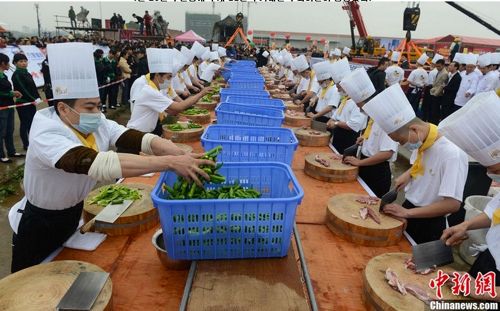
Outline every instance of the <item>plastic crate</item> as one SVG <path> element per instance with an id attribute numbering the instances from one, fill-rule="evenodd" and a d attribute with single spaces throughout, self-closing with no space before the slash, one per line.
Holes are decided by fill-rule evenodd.
<path id="1" fill-rule="evenodd" d="M 270 95 L 268 91 L 264 90 L 243 89 L 225 88 L 221 88 L 220 91 L 220 100 L 221 102 L 225 102 L 228 96 L 234 95 L 241 96 L 249 96 L 265 98 L 270 98 Z"/>
<path id="2" fill-rule="evenodd" d="M 253 81 L 249 80 L 249 81 L 240 80 L 236 80 L 230 79 L 229 82 L 229 88 L 234 89 L 240 89 L 259 90 L 264 90 L 264 83 L 260 81 Z"/>
<path id="3" fill-rule="evenodd" d="M 247 66 L 256 67 L 256 62 L 252 60 L 240 60 L 235 63 L 235 66 Z"/>
<path id="4" fill-rule="evenodd" d="M 244 105 L 234 104 L 225 102 L 221 102 L 215 110 L 217 118 L 217 124 L 227 124 L 249 126 L 276 127 L 281 127 L 284 120 L 284 114 L 283 110 L 271 108 L 266 108 L 266 109 Z"/>
<path id="5" fill-rule="evenodd" d="M 290 167 L 281 163 L 225 163 L 219 172 L 232 182 L 238 181 L 241 186 L 253 188 L 261 192 L 262 197 L 258 199 L 179 200 L 167 200 L 168 192 L 162 192 L 162 183 L 172 186 L 178 177 L 173 171 L 163 172 L 151 195 L 153 204 L 158 210 L 167 252 L 172 259 L 181 260 L 226 259 L 280 257 L 286 256 L 289 248 L 297 206 L 301 203 L 304 193 Z M 206 188 L 223 187 L 224 185 L 210 185 Z"/>
<path id="6" fill-rule="evenodd" d="M 279 109 L 286 110 L 286 106 L 283 101 L 284 100 L 279 99 L 263 98 L 258 97 L 238 96 L 233 96 L 231 95 L 226 98 L 226 102 L 231 103 L 243 105 L 249 105 L 255 107 L 262 107 Z"/>
<path id="7" fill-rule="evenodd" d="M 248 75 L 237 73 L 238 74 L 231 73 L 231 75 L 229 81 L 233 81 L 231 80 L 238 81 L 253 81 L 265 83 L 265 79 L 261 76 L 260 75 L 248 74 Z"/>
<path id="8" fill-rule="evenodd" d="M 291 165 L 295 151 L 298 145 L 298 141 L 292 130 L 285 128 L 255 127 L 249 127 L 234 125 L 218 125 L 209 125 L 202 134 L 201 143 L 205 150 L 209 150 L 218 146 L 223 146 L 222 153 L 218 156 L 218 160 L 222 162 L 279 162 Z"/>

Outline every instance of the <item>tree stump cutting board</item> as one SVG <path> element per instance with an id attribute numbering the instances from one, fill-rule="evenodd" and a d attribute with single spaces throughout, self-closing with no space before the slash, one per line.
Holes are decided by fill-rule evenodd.
<path id="1" fill-rule="evenodd" d="M 128 235 L 146 231 L 154 227 L 159 223 L 159 219 L 157 211 L 153 206 L 150 195 L 154 186 L 140 183 L 131 183 L 129 184 L 122 184 L 132 189 L 138 189 L 142 195 L 141 199 L 134 201 L 126 211 L 112 224 L 108 223 L 96 222 L 95 226 L 95 230 L 112 236 L 123 235 Z M 99 194 L 100 190 L 104 187 L 96 189 L 90 193 L 84 203 L 83 216 L 85 222 L 87 222 L 97 215 L 104 207 L 96 204 L 88 204 L 87 202 L 93 197 Z"/>
<path id="2" fill-rule="evenodd" d="M 188 115 L 181 113 L 179 115 L 195 123 L 200 124 L 208 124 L 211 122 L 211 118 L 210 113 L 198 114 L 192 115 Z"/>
<path id="3" fill-rule="evenodd" d="M 212 102 L 204 102 L 200 101 L 195 104 L 195 107 L 202 109 L 205 109 L 210 111 L 214 111 L 218 103 L 218 101 L 216 101 L 213 99 L 212 98 Z"/>
<path id="4" fill-rule="evenodd" d="M 25 269 L 10 275 L 0 280 L 0 310 L 20 311 L 55 310 L 57 306 L 80 272 L 104 272 L 101 268 L 89 263 L 78 261 L 56 261 L 48 263 L 41 264 Z M 112 310 L 112 281 L 109 277 L 91 309 L 93 311 Z"/>
<path id="5" fill-rule="evenodd" d="M 272 96 L 275 98 L 285 100 L 291 100 L 291 98 L 289 94 L 287 93 L 277 93 Z"/>
<path id="6" fill-rule="evenodd" d="M 289 126 L 296 127 L 311 127 L 311 118 L 305 117 L 302 113 L 297 115 L 291 115 L 287 113 L 285 113 L 285 117 L 284 124 Z"/>
<path id="7" fill-rule="evenodd" d="M 167 139 L 169 139 L 176 143 L 195 142 L 200 141 L 202 135 L 204 131 L 204 128 L 187 129 L 180 131 L 173 131 L 167 128 L 169 127 L 165 125 L 163 127 L 163 136 Z"/>
<path id="8" fill-rule="evenodd" d="M 358 175 L 358 167 L 353 166 L 345 164 L 343 164 L 341 160 L 336 160 L 331 158 L 333 154 L 331 153 L 313 153 L 305 156 L 305 163 L 304 172 L 309 176 L 316 179 L 323 181 L 341 183 L 346 182 L 350 182 L 355 181 Z M 315 160 L 317 154 L 321 158 L 330 162 L 330 166 L 326 167 Z"/>
<path id="9" fill-rule="evenodd" d="M 297 105 L 292 102 L 294 101 L 289 100 L 284 102 L 286 107 L 286 110 L 296 111 L 301 112 L 305 111 L 304 110 L 303 106 Z"/>
<path id="10" fill-rule="evenodd" d="M 314 130 L 310 128 L 297 128 L 293 130 L 298 140 L 300 145 L 313 147 L 328 146 L 330 141 L 331 133 L 327 132 L 323 132 Z"/>
<path id="11" fill-rule="evenodd" d="M 368 246 L 388 246 L 397 244 L 401 238 L 403 233 L 403 223 L 391 217 L 378 212 L 379 204 L 375 205 L 368 205 L 356 202 L 357 198 L 364 195 L 350 193 L 343 193 L 330 198 L 327 208 L 327 225 L 330 230 L 337 235 L 346 240 L 358 244 Z M 359 209 L 366 206 L 372 210 L 379 216 L 381 224 L 377 224 L 372 218 L 361 219 L 359 216 Z M 357 216 L 357 218 L 352 217 Z"/>
<path id="12" fill-rule="evenodd" d="M 367 310 L 402 311 L 421 311 L 428 310 L 423 302 L 409 293 L 403 295 L 390 287 L 385 279 L 385 270 L 390 267 L 398 276 L 403 283 L 413 284 L 417 285 L 428 293 L 431 297 L 435 297 L 435 289 L 431 289 L 428 285 L 430 278 L 436 278 L 436 272 L 425 275 L 414 274 L 411 270 L 405 268 L 404 261 L 412 255 L 408 253 L 385 253 L 371 259 L 367 264 L 363 273 L 363 297 Z M 462 296 L 454 296 L 451 292 L 449 286 L 442 286 L 443 300 L 471 300 Z M 454 271 L 452 263 L 451 265 L 440 267 L 439 269 L 448 272 Z"/>

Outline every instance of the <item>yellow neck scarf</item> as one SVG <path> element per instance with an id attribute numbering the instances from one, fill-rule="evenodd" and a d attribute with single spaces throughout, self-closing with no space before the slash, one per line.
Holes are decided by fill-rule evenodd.
<path id="1" fill-rule="evenodd" d="M 438 136 L 438 127 L 433 124 L 429 124 L 430 127 L 428 136 L 418 150 L 417 157 L 415 161 L 410 170 L 410 174 L 413 179 L 416 179 L 419 175 L 423 175 L 425 170 L 422 159 L 424 151 L 431 147 L 435 142 Z"/>
<path id="2" fill-rule="evenodd" d="M 329 85 L 325 88 L 323 88 L 320 94 L 320 98 L 323 99 L 326 95 L 326 94 L 330 88 L 334 85 L 334 83 L 332 80 Z"/>
<path id="3" fill-rule="evenodd" d="M 374 122 L 372 118 L 370 118 L 368 122 L 367 126 L 364 132 L 362 137 L 363 137 L 364 140 L 367 140 L 369 137 L 370 136 L 373 124 L 373 122 Z"/>
<path id="4" fill-rule="evenodd" d="M 498 208 L 494 211 L 492 221 L 493 222 L 493 226 L 500 224 L 500 208 Z"/>
<path id="5" fill-rule="evenodd" d="M 147 74 L 146 77 L 147 84 L 153 88 L 154 89 L 159 91 L 159 89 L 150 78 L 150 74 Z M 165 116 L 164 116 L 163 112 L 160 112 L 159 114 L 159 118 L 160 122 L 162 122 Z M 170 87 L 169 90 L 170 92 Z"/>
<path id="6" fill-rule="evenodd" d="M 308 93 L 311 89 L 313 81 L 314 75 L 315 74 L 313 70 L 311 70 L 309 80 L 308 89 L 307 87 L 307 91 Z"/>
<path id="7" fill-rule="evenodd" d="M 177 73 L 177 75 L 179 79 L 181 82 L 182 83 L 184 83 L 185 80 L 184 79 L 181 74 L 182 73 Z"/>
<path id="8" fill-rule="evenodd" d="M 337 115 L 338 113 L 339 117 L 342 112 L 347 102 L 350 98 L 349 96 L 345 96 L 342 100 L 340 105 L 339 106 L 337 110 Z"/>
<path id="9" fill-rule="evenodd" d="M 82 134 L 72 127 L 69 128 L 74 132 L 77 137 L 82 143 L 84 146 L 92 149 L 96 151 L 97 152 L 99 152 L 98 147 L 96 142 L 95 137 L 93 133 L 91 133 L 86 137 L 85 138 Z"/>

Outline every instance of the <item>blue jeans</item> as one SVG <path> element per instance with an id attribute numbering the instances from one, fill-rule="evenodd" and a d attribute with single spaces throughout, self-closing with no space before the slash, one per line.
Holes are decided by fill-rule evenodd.
<path id="1" fill-rule="evenodd" d="M 14 109 L 8 109 L 4 110 L 0 110 L 0 158 L 6 158 L 4 151 L 4 144 L 7 151 L 8 156 L 12 156 L 16 153 L 14 145 L 13 132 L 14 134 Z"/>

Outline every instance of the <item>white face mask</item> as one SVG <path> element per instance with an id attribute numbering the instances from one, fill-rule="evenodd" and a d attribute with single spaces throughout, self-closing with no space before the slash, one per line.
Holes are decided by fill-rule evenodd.
<path id="1" fill-rule="evenodd" d="M 170 84 L 170 80 L 168 80 L 166 79 L 163 83 L 159 83 L 160 90 L 165 89 L 167 89 L 168 88 Z"/>
<path id="2" fill-rule="evenodd" d="M 500 183 L 500 174 L 487 173 L 487 175 L 491 180 L 492 178 L 493 182 Z"/>

